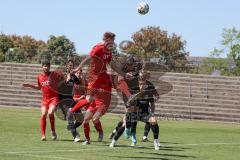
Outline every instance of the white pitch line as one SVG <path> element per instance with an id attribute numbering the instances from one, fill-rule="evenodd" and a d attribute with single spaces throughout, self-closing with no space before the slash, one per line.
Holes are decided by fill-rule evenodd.
<path id="1" fill-rule="evenodd" d="M 66 152 L 79 152 L 84 151 L 101 150 L 105 150 L 108 148 L 92 148 L 90 149 L 71 150 L 63 150 L 47 151 L 40 150 L 38 151 L 25 151 L 13 152 L 15 151 L 11 152 L 5 152 L 5 154 L 26 154 L 43 153 L 49 153 Z M 187 146 L 202 146 L 219 145 L 240 145 L 240 143 L 192 143 L 188 144 L 177 144 L 161 145 L 161 147 L 170 147 Z M 117 147 L 112 149 L 130 149 L 128 148 L 115 146 Z M 145 146 L 135 146 L 138 148 L 142 148 Z"/>
<path id="2" fill-rule="evenodd" d="M 168 147 L 181 146 L 201 146 L 216 145 L 240 145 L 240 143 L 195 143 L 197 144 L 191 143 L 193 144 L 176 144 L 170 145 L 172 144 L 168 145 L 160 145 L 164 147 L 164 146 L 166 147 L 170 146 Z"/>

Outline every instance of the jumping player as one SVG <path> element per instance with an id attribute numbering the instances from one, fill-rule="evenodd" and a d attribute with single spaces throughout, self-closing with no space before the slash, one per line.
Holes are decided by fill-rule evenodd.
<path id="1" fill-rule="evenodd" d="M 113 139 L 111 145 L 110 143 L 110 147 L 114 147 L 118 139 L 122 134 L 125 129 L 125 133 L 131 131 L 131 133 L 127 133 L 126 136 L 132 135 L 131 136 L 132 142 L 131 146 L 135 146 L 136 144 L 136 131 L 137 121 L 139 120 L 145 122 L 145 127 L 144 136 L 148 134 L 150 128 L 152 128 L 154 135 L 154 146 L 157 151 L 159 148 L 158 137 L 159 131 L 157 123 L 156 118 L 155 116 L 150 116 L 150 114 L 149 110 L 153 113 L 154 113 L 155 107 L 153 96 L 158 98 L 159 96 L 155 88 L 151 82 L 147 81 L 149 75 L 144 73 L 144 74 L 140 72 L 138 76 L 138 72 L 141 67 L 139 61 L 134 60 L 131 56 L 126 62 L 124 66 L 125 66 L 125 72 L 128 72 L 132 70 L 131 65 L 135 63 L 135 71 L 137 71 L 135 75 L 136 76 L 135 80 L 136 81 L 132 80 L 127 83 L 132 86 L 132 90 L 136 92 L 140 92 L 141 90 L 141 95 L 149 98 L 142 98 L 138 99 L 134 105 L 135 106 L 131 111 L 127 110 L 126 116 L 123 119 L 123 120 L 118 123 L 117 126 L 110 135 L 110 139 Z M 130 129 L 129 127 L 130 124 Z"/>
<path id="2" fill-rule="evenodd" d="M 136 105 L 138 107 L 138 111 L 137 113 L 138 117 L 138 121 L 141 121 L 145 123 L 145 137 L 146 136 L 148 135 L 146 134 L 148 131 L 147 129 L 148 125 L 149 125 L 153 133 L 154 141 L 154 146 L 155 150 L 159 150 L 160 144 L 158 140 L 159 134 L 159 127 L 157 122 L 157 118 L 155 115 L 155 100 L 159 98 L 159 95 L 156 90 L 154 86 L 144 75 L 146 73 L 141 73 L 140 76 L 141 78 L 139 82 L 140 90 L 142 92 L 143 92 L 142 96 L 138 98 Z"/>
<path id="3" fill-rule="evenodd" d="M 124 77 L 128 78 L 132 77 L 128 74 L 125 74 L 120 68 L 112 59 L 112 49 L 114 45 L 115 34 L 110 32 L 106 32 L 103 36 L 103 42 L 98 44 L 94 46 L 90 53 L 90 56 L 84 59 L 76 70 L 76 71 L 82 69 L 83 65 L 90 61 L 88 80 L 88 88 L 87 95 L 85 99 L 81 100 L 68 112 L 67 117 L 70 127 L 73 126 L 72 119 L 73 121 L 73 113 L 79 109 L 85 106 L 90 104 L 84 117 L 84 121 L 83 123 L 86 140 L 83 144 L 90 144 L 90 138 L 89 134 L 90 130 L 89 126 L 89 122 L 92 118 L 94 124 L 98 126 L 98 130 L 102 130 L 102 126 L 99 124 L 99 120 L 102 115 L 106 112 L 110 104 L 111 98 L 111 92 L 112 84 L 110 76 L 107 72 L 107 64 L 110 64 L 111 68 L 119 74 Z M 101 140 L 104 134 L 100 134 L 99 137 Z"/>
<path id="4" fill-rule="evenodd" d="M 154 137 L 154 144 L 155 150 L 159 150 L 160 145 L 158 141 L 159 129 L 156 116 L 154 115 L 155 107 L 155 99 L 158 99 L 159 96 L 154 86 L 150 81 L 146 80 L 145 76 L 143 76 L 141 72 L 140 74 L 139 87 L 141 94 L 141 96 L 137 99 L 135 104 L 134 104 L 136 108 L 131 114 L 132 115 L 124 118 L 123 121 L 120 121 L 112 134 L 111 132 L 110 138 L 113 138 L 112 142 L 109 147 L 114 147 L 116 143 L 116 142 L 123 132 L 125 128 L 124 127 L 129 120 L 131 124 L 131 131 L 132 129 L 135 135 L 136 131 L 137 121 L 141 121 L 145 123 L 145 128 L 149 127 L 150 128 L 152 129 Z M 136 143 L 136 139 L 132 137 L 132 144 Z M 146 130 L 147 134 L 144 135 L 147 135 L 149 131 L 150 130 Z M 131 145 L 134 146 L 136 145 Z"/>
<path id="5" fill-rule="evenodd" d="M 136 144 L 136 134 L 134 126 L 136 126 L 136 115 L 135 111 L 136 109 L 134 105 L 128 103 L 128 99 L 123 93 L 123 99 L 125 103 L 126 108 L 125 109 L 126 112 L 124 118 L 123 116 L 123 120 L 119 122 L 113 132 L 110 136 L 110 138 L 113 138 L 112 142 L 110 145 L 110 147 L 114 147 L 117 141 L 123 133 L 125 131 L 127 137 L 131 136 L 132 142 L 131 146 L 135 146 Z M 130 73 L 134 76 L 133 77 L 132 79 L 125 79 L 126 82 L 129 87 L 131 95 L 136 95 L 140 90 L 138 82 L 139 82 L 139 72 L 142 68 L 142 64 L 137 58 L 130 56 L 123 62 L 122 66 L 122 70 L 126 73 Z M 131 130 L 131 134 L 130 132 Z"/>

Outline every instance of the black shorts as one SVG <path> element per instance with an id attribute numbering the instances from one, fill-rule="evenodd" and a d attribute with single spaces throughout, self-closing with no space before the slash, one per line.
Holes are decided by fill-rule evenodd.
<path id="1" fill-rule="evenodd" d="M 137 116 L 137 120 L 140 121 L 144 122 L 144 123 L 148 122 L 151 116 L 152 115 L 148 112 L 138 112 Z"/>

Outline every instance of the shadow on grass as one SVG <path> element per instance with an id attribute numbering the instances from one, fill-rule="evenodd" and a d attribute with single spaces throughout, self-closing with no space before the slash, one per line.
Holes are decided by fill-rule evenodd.
<path id="1" fill-rule="evenodd" d="M 164 146 L 164 145 L 160 147 L 160 151 L 154 151 L 154 147 L 153 146 L 145 147 L 147 146 L 142 147 L 142 146 L 133 147 L 126 145 L 117 145 L 116 148 L 124 148 L 126 147 L 134 149 L 138 156 L 131 155 L 127 156 L 109 156 L 112 157 L 122 159 L 151 159 L 168 160 L 180 159 L 184 159 L 191 158 L 192 159 L 197 157 L 188 155 L 180 154 L 174 154 L 176 153 L 171 154 L 171 152 L 179 151 L 182 153 L 186 150 L 191 148 L 182 147 L 176 146 Z M 165 145 L 170 144 L 177 144 L 179 143 L 174 143 L 164 142 Z M 169 151 L 169 155 L 168 153 L 162 153 L 161 154 L 161 149 L 163 151 Z M 139 149 L 143 149 L 144 150 L 139 150 Z M 153 152 L 149 151 L 152 150 Z M 160 153 L 156 153 L 159 152 L 160 152 Z M 162 145 L 162 142 L 161 143 Z"/>
<path id="2" fill-rule="evenodd" d="M 152 155 L 163 156 L 172 157 L 175 156 L 173 157 L 184 158 L 197 158 L 195 156 L 191 156 L 176 154 L 162 154 L 149 152 L 145 152 L 139 151 L 141 152 L 137 152 L 145 155 Z"/>
<path id="3" fill-rule="evenodd" d="M 161 145 L 160 149 L 163 150 L 170 150 L 179 151 L 183 151 L 187 149 L 192 149 L 190 148 L 185 147 L 171 146 L 167 146 Z"/>
<path id="4" fill-rule="evenodd" d="M 73 139 L 59 139 L 56 141 L 69 142 L 73 142 Z"/>
<path id="5" fill-rule="evenodd" d="M 191 156 L 176 154 L 166 154 L 156 153 L 142 152 L 142 151 L 137 153 L 139 153 L 139 156 L 108 156 L 111 157 L 122 159 L 153 159 L 166 160 L 170 160 L 170 159 L 172 160 L 181 158 L 182 159 L 192 158 L 196 158 L 195 156 Z M 145 155 L 149 155 L 154 157 L 148 157 Z"/>
<path id="6" fill-rule="evenodd" d="M 108 156 L 111 157 L 122 159 L 152 159 L 165 160 L 170 160 L 170 159 L 166 158 L 154 157 L 144 157 L 130 156 L 126 157 L 128 156 Z M 172 158 L 171 160 L 174 160 Z"/>

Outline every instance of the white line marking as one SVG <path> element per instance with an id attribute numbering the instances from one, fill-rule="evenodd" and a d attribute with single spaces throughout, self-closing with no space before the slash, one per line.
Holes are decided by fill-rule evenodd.
<path id="1" fill-rule="evenodd" d="M 43 153 L 49 153 L 66 152 L 79 152 L 84 151 L 101 150 L 107 150 L 107 148 L 103 147 L 105 148 L 94 148 L 88 149 L 72 150 L 62 150 L 46 151 L 42 150 L 36 151 L 21 151 L 17 152 L 11 151 L 13 152 L 9 151 L 11 152 L 5 152 L 5 154 L 26 154 Z M 240 143 L 200 143 L 196 144 L 192 143 L 193 144 L 189 143 L 191 144 L 171 144 L 161 145 L 161 147 L 170 147 L 187 146 L 201 146 L 218 145 L 240 145 Z M 127 147 L 120 147 L 116 146 L 116 149 L 130 149 Z M 138 148 L 142 148 L 145 146 L 135 146 Z"/>
<path id="2" fill-rule="evenodd" d="M 195 143 L 191 144 L 176 144 L 170 145 L 172 144 L 168 145 L 167 144 L 165 145 L 160 145 L 164 147 L 164 146 L 168 147 L 169 145 L 169 147 L 180 146 L 202 146 L 217 145 L 240 145 L 240 143 L 200 143 L 196 144 L 198 143 L 194 144 Z"/>

